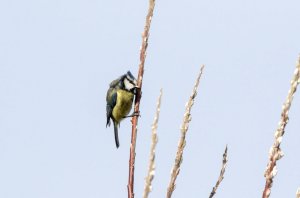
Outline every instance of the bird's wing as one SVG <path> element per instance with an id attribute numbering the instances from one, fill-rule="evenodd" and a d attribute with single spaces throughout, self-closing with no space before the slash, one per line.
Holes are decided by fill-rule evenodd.
<path id="1" fill-rule="evenodd" d="M 112 116 L 112 112 L 114 107 L 115 107 L 117 99 L 117 92 L 114 90 L 116 89 L 110 88 L 107 93 L 107 97 L 106 99 L 107 103 L 106 107 L 107 119 L 106 127 L 109 126 L 110 126 L 110 119 Z"/>

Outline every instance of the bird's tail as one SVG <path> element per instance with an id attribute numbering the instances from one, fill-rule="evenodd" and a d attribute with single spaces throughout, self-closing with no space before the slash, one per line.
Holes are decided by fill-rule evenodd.
<path id="1" fill-rule="evenodd" d="M 119 147 L 119 143 L 118 130 L 118 123 L 116 122 L 114 122 L 114 131 L 115 139 L 116 147 L 118 148 Z"/>

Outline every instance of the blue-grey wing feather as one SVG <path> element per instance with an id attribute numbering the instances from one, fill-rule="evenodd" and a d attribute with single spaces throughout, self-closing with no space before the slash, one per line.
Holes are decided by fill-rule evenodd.
<path id="1" fill-rule="evenodd" d="M 112 113 L 114 107 L 115 107 L 117 99 L 117 92 L 112 88 L 110 88 L 107 93 L 107 97 L 106 99 L 107 103 L 106 108 L 106 112 L 107 120 L 106 127 L 109 126 L 110 126 L 110 121 L 111 117 L 113 120 Z"/>

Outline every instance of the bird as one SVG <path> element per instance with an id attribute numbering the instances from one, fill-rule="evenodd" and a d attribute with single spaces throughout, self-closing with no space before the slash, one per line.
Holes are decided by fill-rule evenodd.
<path id="1" fill-rule="evenodd" d="M 136 94 L 137 85 L 137 81 L 129 70 L 128 72 L 118 78 L 114 80 L 109 84 L 109 88 L 107 92 L 106 99 L 106 114 L 107 118 L 106 127 L 111 125 L 111 120 L 112 120 L 114 128 L 115 143 L 117 148 L 119 148 L 120 143 L 119 145 L 118 128 L 122 120 L 127 117 L 131 117 L 137 115 L 136 113 L 131 114 L 133 115 L 128 116 L 128 115 L 131 110 L 133 102 L 133 100 Z"/>

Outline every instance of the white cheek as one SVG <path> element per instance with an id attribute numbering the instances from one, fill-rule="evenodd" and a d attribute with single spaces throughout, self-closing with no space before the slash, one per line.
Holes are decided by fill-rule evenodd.
<path id="1" fill-rule="evenodd" d="M 134 88 L 134 85 L 130 83 L 126 78 L 124 82 L 125 86 L 125 88 L 128 90 L 132 90 L 130 89 Z"/>

